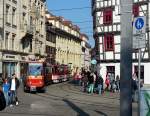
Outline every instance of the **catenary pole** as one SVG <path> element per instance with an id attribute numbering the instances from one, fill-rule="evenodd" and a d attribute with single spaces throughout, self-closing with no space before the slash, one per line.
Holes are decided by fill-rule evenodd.
<path id="1" fill-rule="evenodd" d="M 132 0 L 120 0 L 121 7 L 121 54 L 120 71 L 120 116 L 132 116 L 132 84 L 131 86 L 132 80 L 132 4 L 133 4 Z"/>

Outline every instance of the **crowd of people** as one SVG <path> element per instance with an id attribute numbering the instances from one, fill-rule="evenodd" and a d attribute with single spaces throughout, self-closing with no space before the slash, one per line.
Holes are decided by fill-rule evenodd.
<path id="1" fill-rule="evenodd" d="M 115 93 L 116 92 L 120 92 L 120 77 L 118 75 L 114 76 L 114 74 L 108 73 L 107 73 L 105 78 L 104 78 L 99 74 L 97 72 L 93 72 L 84 70 L 82 72 L 76 73 L 74 75 L 74 79 L 75 85 L 77 85 L 81 86 L 81 90 L 84 92 L 91 93 L 96 93 L 100 95 L 104 93 L 106 91 Z M 138 99 L 138 94 L 137 96 L 138 90 L 138 81 L 137 76 L 138 75 L 134 74 L 132 76 L 132 82 L 131 80 L 132 88 L 132 98 L 133 102 L 136 102 Z M 142 81 L 140 86 L 142 87 L 143 85 L 143 81 Z"/>
<path id="2" fill-rule="evenodd" d="M 83 93 L 84 92 L 93 93 L 97 93 L 101 95 L 105 91 L 115 92 L 119 92 L 120 90 L 120 79 L 118 75 L 117 74 L 116 78 L 112 78 L 114 77 L 109 74 L 106 75 L 106 79 L 104 80 L 102 76 L 96 72 L 93 72 L 84 70 L 80 73 L 76 73 L 74 76 L 74 80 L 76 85 L 81 85 Z"/>
<path id="3" fill-rule="evenodd" d="M 2 90 L 1 89 L 2 92 L 0 93 L 3 93 L 5 100 L 5 106 L 9 106 L 12 107 L 14 105 L 18 105 L 19 104 L 17 94 L 17 90 L 19 87 L 20 83 L 18 79 L 15 74 L 12 74 L 11 78 L 7 78 L 3 79 Z"/>

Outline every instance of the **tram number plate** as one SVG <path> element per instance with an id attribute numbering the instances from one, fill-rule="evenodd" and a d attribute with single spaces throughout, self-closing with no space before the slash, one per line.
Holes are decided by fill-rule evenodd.
<path id="1" fill-rule="evenodd" d="M 36 91 L 36 87 L 35 86 L 31 86 L 30 89 L 32 91 Z"/>

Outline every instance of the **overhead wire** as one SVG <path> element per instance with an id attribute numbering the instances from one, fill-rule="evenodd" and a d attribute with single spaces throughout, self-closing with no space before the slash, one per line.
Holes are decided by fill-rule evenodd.
<path id="1" fill-rule="evenodd" d="M 57 11 L 55 12 L 60 11 L 66 11 L 79 10 L 87 9 L 92 8 L 87 6 L 85 7 L 81 7 L 73 8 L 59 9 L 49 10 L 52 11 Z M 16 12 L 15 14 L 13 13 L 9 13 L 5 14 L 7 13 L 0 14 L 1 15 L 16 15 L 14 16 L 19 15 L 25 13 L 32 13 L 30 14 L 35 13 L 34 15 L 40 14 L 44 11 L 37 12 L 39 11 L 35 12 L 32 12 L 30 11 L 28 12 Z M 76 22 L 73 21 L 72 23 L 74 24 L 74 23 L 78 24 L 82 25 L 80 24 L 85 23 L 94 22 L 91 20 L 80 21 L 82 20 L 78 21 L 74 21 Z M 85 28 L 81 28 L 79 29 L 83 29 Z M 37 23 L 36 26 L 38 26 Z M 22 22 L 21 24 L 23 24 Z M 45 14 L 45 11 L 44 12 Z M 42 15 L 41 14 L 41 16 L 42 16 Z M 40 25 L 40 24 L 39 23 L 39 25 Z"/>
<path id="2" fill-rule="evenodd" d="M 66 11 L 79 10 L 88 9 L 92 7 L 87 6 L 85 7 L 80 7 L 72 8 L 68 8 L 64 9 L 66 8 L 62 9 L 58 9 L 50 10 L 51 11 L 57 12 L 58 11 Z"/>

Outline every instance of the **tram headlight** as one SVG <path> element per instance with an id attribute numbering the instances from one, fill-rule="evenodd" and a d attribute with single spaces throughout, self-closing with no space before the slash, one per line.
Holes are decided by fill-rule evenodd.
<path id="1" fill-rule="evenodd" d="M 39 83 L 42 84 L 41 80 Z"/>
<path id="2" fill-rule="evenodd" d="M 29 82 L 30 85 L 32 85 L 32 82 Z"/>

